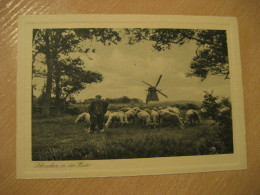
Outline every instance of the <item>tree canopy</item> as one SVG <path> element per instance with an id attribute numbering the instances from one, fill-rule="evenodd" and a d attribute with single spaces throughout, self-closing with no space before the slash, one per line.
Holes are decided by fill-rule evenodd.
<path id="1" fill-rule="evenodd" d="M 32 55 L 33 61 L 33 77 L 46 77 L 46 82 L 43 101 L 43 114 L 48 116 L 50 112 L 51 95 L 54 94 L 56 98 L 56 106 L 60 107 L 60 104 L 66 100 L 70 95 L 78 92 L 86 87 L 86 85 L 95 82 L 101 82 L 103 78 L 102 74 L 84 69 L 84 62 L 78 57 L 73 59 L 69 54 L 72 52 L 79 52 L 88 54 L 90 52 L 95 52 L 95 49 L 85 48 L 80 47 L 79 43 L 84 40 L 88 39 L 103 43 L 105 45 L 116 44 L 120 39 L 118 32 L 105 28 L 93 29 L 33 29 L 33 38 L 32 42 L 33 46 L 33 51 Z M 47 67 L 46 71 L 42 71 L 36 66 L 35 62 L 38 55 L 42 55 L 42 62 Z"/>
<path id="2" fill-rule="evenodd" d="M 132 29 L 125 29 L 126 34 L 130 37 L 128 43 L 131 45 L 144 40 L 148 40 L 154 42 L 153 46 L 155 50 L 160 51 L 159 52 L 167 49 L 171 49 L 175 44 L 180 46 L 191 41 L 195 41 L 197 47 L 196 54 L 192 60 L 190 66 L 190 71 L 186 74 L 189 78 L 193 76 L 198 77 L 202 80 L 206 79 L 208 75 L 222 75 L 225 79 L 229 78 L 228 52 L 227 45 L 227 39 L 225 30 L 212 30 L 190 29 L 147 29 L 136 28 Z"/>

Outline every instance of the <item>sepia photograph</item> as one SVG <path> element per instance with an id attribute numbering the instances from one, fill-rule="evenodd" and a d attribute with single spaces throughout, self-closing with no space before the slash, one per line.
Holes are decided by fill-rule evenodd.
<path id="1" fill-rule="evenodd" d="M 226 31 L 222 30 L 192 29 L 128 28 L 123 29 L 105 28 L 85 28 L 83 29 L 33 29 L 32 46 L 32 157 L 32 161 L 57 160 L 82 160 L 136 158 L 218 154 L 233 153 L 232 126 L 229 74 L 228 49 Z"/>
<path id="2" fill-rule="evenodd" d="M 232 78 L 233 74 L 231 69 L 230 54 L 234 57 L 234 53 L 231 49 L 231 31 L 227 28 L 221 28 L 209 26 L 195 26 L 147 25 L 142 26 L 138 25 L 109 25 L 86 27 L 72 25 L 50 26 L 32 25 L 26 39 L 29 44 L 26 55 L 28 64 L 27 77 L 27 97 L 29 108 L 28 134 L 24 140 L 29 140 L 27 161 L 33 163 L 33 168 L 64 168 L 65 164 L 58 164 L 65 161 L 66 167 L 90 167 L 95 162 L 99 163 L 108 160 L 128 160 L 157 159 L 164 160 L 169 158 L 174 159 L 181 157 L 199 158 L 203 156 L 221 158 L 226 155 L 234 155 L 234 123 L 233 100 L 237 95 L 232 94 Z M 66 165 L 70 162 L 77 162 L 74 164 Z"/>

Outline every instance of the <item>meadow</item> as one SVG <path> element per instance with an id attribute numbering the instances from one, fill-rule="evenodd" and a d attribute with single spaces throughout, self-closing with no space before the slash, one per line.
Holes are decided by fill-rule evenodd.
<path id="1" fill-rule="evenodd" d="M 182 129 L 178 127 L 168 127 L 151 129 L 149 128 L 125 127 L 112 128 L 106 129 L 106 132 L 102 134 L 97 133 L 93 134 L 89 134 L 84 130 L 86 127 L 84 123 L 74 124 L 75 116 L 71 115 L 66 115 L 60 118 L 38 119 L 32 119 L 32 161 L 38 161 L 61 160 L 82 160 L 105 159 L 119 159 L 142 158 L 178 156 L 203 155 L 212 154 L 211 148 L 214 147 L 216 148 L 215 154 L 233 153 L 233 149 L 227 146 L 221 134 L 221 129 L 215 124 L 214 126 L 212 120 L 204 119 L 200 124 Z"/>

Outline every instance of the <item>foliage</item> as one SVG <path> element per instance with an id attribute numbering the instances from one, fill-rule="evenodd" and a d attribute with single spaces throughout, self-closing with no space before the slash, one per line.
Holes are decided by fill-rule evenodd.
<path id="1" fill-rule="evenodd" d="M 84 70 L 83 63 L 83 61 L 79 58 L 74 59 L 68 58 L 59 61 L 55 67 L 54 74 L 53 73 L 55 84 L 53 89 L 53 93 L 57 95 L 60 91 L 60 98 L 65 100 L 73 94 L 77 93 L 81 90 L 86 88 L 86 84 L 101 82 L 103 78 L 102 74 L 96 72 Z"/>
<path id="2" fill-rule="evenodd" d="M 206 91 L 204 91 L 205 95 L 204 94 L 204 99 L 202 103 L 202 108 L 206 108 L 207 112 L 205 113 L 205 117 L 210 117 L 214 120 L 215 120 L 218 113 L 218 109 L 220 108 L 220 104 L 217 102 L 218 98 L 218 96 L 214 96 L 213 93 L 213 91 L 210 93 Z"/>
<path id="3" fill-rule="evenodd" d="M 217 125 L 218 123 L 218 128 L 219 136 L 224 140 L 226 148 L 233 149 L 233 144 L 232 115 L 232 109 L 230 99 L 225 97 L 218 101 L 218 96 L 213 96 L 213 91 L 210 93 L 206 91 L 205 90 L 204 100 L 202 103 L 202 107 L 206 109 L 206 113 L 204 113 L 206 117 L 210 117 L 214 120 Z"/>
<path id="4" fill-rule="evenodd" d="M 67 114 L 76 115 L 78 115 L 84 111 L 80 112 L 82 111 L 78 108 L 76 107 L 69 107 L 66 111 Z"/>
<path id="5" fill-rule="evenodd" d="M 77 102 L 75 98 L 74 97 L 70 97 L 68 101 L 68 103 L 72 104 L 76 104 Z"/>
<path id="6" fill-rule="evenodd" d="M 232 121 L 232 109 L 230 100 L 228 98 L 224 98 L 220 101 L 220 105 L 223 107 L 218 114 L 216 118 L 216 122 L 218 123 L 219 127 L 219 132 L 222 138 L 226 144 L 226 148 L 231 149 L 233 149 L 233 135 L 232 126 L 233 128 Z"/>
<path id="7" fill-rule="evenodd" d="M 106 98 L 105 101 L 107 101 L 109 103 L 127 104 L 136 103 L 143 103 L 143 101 L 137 98 L 130 98 L 126 96 L 121 96 L 123 97 L 113 98 Z M 88 98 L 90 99 L 85 99 L 84 102 L 85 103 L 89 104 L 90 103 L 95 99 L 93 98 Z"/>
<path id="8" fill-rule="evenodd" d="M 192 60 L 190 66 L 191 70 L 187 74 L 188 77 L 194 76 L 198 77 L 202 80 L 206 79 L 208 75 L 220 75 L 225 76 L 225 79 L 229 78 L 228 53 L 227 44 L 226 31 L 222 30 L 213 30 L 191 29 L 147 29 L 136 28 L 132 29 L 125 29 L 126 34 L 129 35 L 129 45 L 145 40 L 149 40 L 154 42 L 153 46 L 155 50 L 160 51 L 159 52 L 167 49 L 171 49 L 175 44 L 180 46 L 190 41 L 194 41 L 197 45 L 196 55 Z"/>
<path id="9" fill-rule="evenodd" d="M 231 108 L 231 103 L 230 98 L 223 97 L 221 101 L 220 100 L 220 105 L 223 107 L 227 107 Z"/>
<path id="10" fill-rule="evenodd" d="M 107 101 L 110 103 L 124 103 L 122 104 L 131 103 L 143 103 L 143 101 L 137 98 L 130 98 L 126 96 L 121 96 L 123 97 L 115 98 L 106 98 L 106 102 Z"/>
<path id="11" fill-rule="evenodd" d="M 88 54 L 91 50 L 94 54 L 95 49 L 85 48 L 80 47 L 79 44 L 84 40 L 89 39 L 106 44 L 110 45 L 111 43 L 115 43 L 120 40 L 119 34 L 111 29 L 33 29 L 33 51 L 32 55 L 33 61 L 33 77 L 46 77 L 46 82 L 43 100 L 44 106 L 44 114 L 49 115 L 50 104 L 52 93 L 57 97 L 55 101 L 58 107 L 71 95 L 78 92 L 86 87 L 86 84 L 95 82 L 99 82 L 103 80 L 102 74 L 85 70 L 83 66 L 83 61 L 79 58 L 72 59 L 69 54 L 76 51 Z M 39 55 L 43 56 L 41 62 L 47 66 L 47 71 L 42 71 L 37 67 L 36 60 Z"/>

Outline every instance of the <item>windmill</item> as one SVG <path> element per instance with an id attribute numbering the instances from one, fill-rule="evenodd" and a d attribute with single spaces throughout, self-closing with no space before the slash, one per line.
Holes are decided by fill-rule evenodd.
<path id="1" fill-rule="evenodd" d="M 146 103 L 150 102 L 151 101 L 159 101 L 159 99 L 157 93 L 157 92 L 166 97 L 167 98 L 168 98 L 167 95 L 164 94 L 160 91 L 162 90 L 159 90 L 156 88 L 158 85 L 162 77 L 162 75 L 160 75 L 158 80 L 155 86 L 153 86 L 150 84 L 144 81 L 141 81 L 144 83 L 148 85 L 150 87 L 147 89 L 148 93 L 146 99 Z"/>

